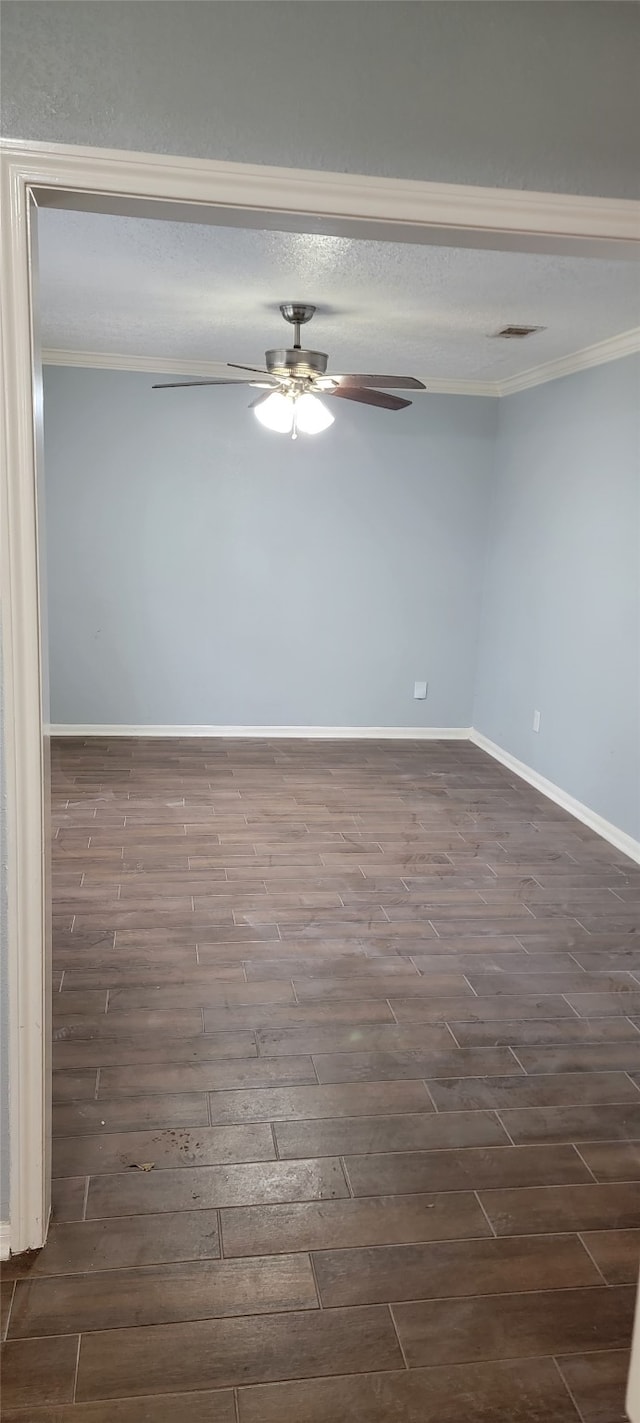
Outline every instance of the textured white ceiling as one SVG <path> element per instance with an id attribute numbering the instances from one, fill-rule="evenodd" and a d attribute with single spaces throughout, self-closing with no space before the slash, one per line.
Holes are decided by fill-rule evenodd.
<path id="1" fill-rule="evenodd" d="M 449 379 L 502 380 L 640 325 L 640 268 L 633 263 L 363 241 L 334 237 L 185 224 L 44 209 L 38 216 L 42 337 L 44 347 L 208 362 L 233 361 L 262 365 L 264 349 L 286 343 L 288 332 L 277 309 L 284 300 L 312 301 L 320 308 L 304 338 L 309 346 L 329 352 L 329 368 L 335 371 L 377 370 Z M 506 324 L 529 324 L 547 328 L 524 341 L 496 341 L 491 334 Z"/>

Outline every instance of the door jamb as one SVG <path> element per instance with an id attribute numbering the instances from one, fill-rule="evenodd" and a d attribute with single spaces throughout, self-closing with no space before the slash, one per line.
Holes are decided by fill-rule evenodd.
<path id="1" fill-rule="evenodd" d="M 45 1244 L 49 1210 L 50 992 L 48 981 L 45 794 L 46 778 L 41 602 L 38 580 L 38 445 L 41 428 L 40 363 L 34 332 L 32 220 L 36 206 L 58 207 L 397 241 L 627 258 L 640 251 L 640 206 L 637 202 L 328 173 L 30 142 L 5 141 L 0 149 L 2 231 L 0 282 L 3 299 L 1 345 L 4 415 L 0 517 L 6 815 L 9 1048 L 10 1231 L 8 1241 L 13 1254 Z"/>

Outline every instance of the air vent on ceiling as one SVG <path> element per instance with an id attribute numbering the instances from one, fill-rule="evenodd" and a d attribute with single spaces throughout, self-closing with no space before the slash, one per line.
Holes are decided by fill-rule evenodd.
<path id="1" fill-rule="evenodd" d="M 545 328 L 541 326 L 509 325 L 494 333 L 496 338 L 509 339 L 520 339 L 525 338 L 537 332 L 544 330 Z"/>

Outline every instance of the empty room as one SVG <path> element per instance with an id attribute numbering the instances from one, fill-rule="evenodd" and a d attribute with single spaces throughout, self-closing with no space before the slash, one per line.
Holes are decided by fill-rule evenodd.
<path id="1" fill-rule="evenodd" d="M 640 1252 L 640 227 L 636 188 L 638 16 L 633 4 L 258 0 L 135 4 L 5 3 L 3 132 L 6 445 L 3 563 L 3 990 L 7 1027 L 1 1103 L 2 1423 L 621 1423 L 640 1423 L 634 1325 Z"/>

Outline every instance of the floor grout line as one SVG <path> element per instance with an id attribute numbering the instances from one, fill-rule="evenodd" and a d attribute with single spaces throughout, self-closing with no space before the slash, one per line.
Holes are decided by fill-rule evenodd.
<path id="1" fill-rule="evenodd" d="M 433 1107 L 435 1115 L 441 1115 L 437 1104 L 434 1098 L 428 1081 L 424 1079 L 420 1079 L 426 1091 L 427 1096 Z M 409 1080 L 415 1080 L 414 1078 Z"/>
<path id="2" fill-rule="evenodd" d="M 577 1419 L 582 1423 L 586 1423 L 584 1416 L 578 1405 L 574 1395 L 569 1385 L 562 1372 L 558 1358 L 555 1356 L 550 1356 L 562 1383 L 576 1412 Z"/>
<path id="3" fill-rule="evenodd" d="M 18 1280 L 14 1280 L 10 1283 L 12 1284 L 11 1296 L 8 1309 L 4 1327 L 4 1335 L 0 1337 L 0 1342 L 8 1341 L 11 1317 Z"/>
<path id="4" fill-rule="evenodd" d="M 609 1282 L 602 1271 L 585 1241 L 583 1232 L 579 1230 L 576 1233 L 579 1240 L 583 1248 L 588 1256 L 601 1279 L 603 1284 L 608 1286 Z"/>
<path id="5" fill-rule="evenodd" d="M 405 1369 L 409 1370 L 409 1365 L 402 1342 L 394 1311 L 394 1306 L 388 1303 L 386 1307 L 390 1315 L 397 1341 L 401 1354 L 404 1363 Z"/>
<path id="6" fill-rule="evenodd" d="M 80 1354 L 82 1338 L 82 1334 L 78 1333 L 78 1340 L 74 1375 L 72 1393 L 72 1402 L 75 1404 L 77 1392 L 78 1372 L 79 1370 Z"/>
<path id="7" fill-rule="evenodd" d="M 491 1233 L 491 1237 L 496 1239 L 499 1238 L 496 1230 L 493 1225 L 481 1199 L 481 1196 L 478 1190 L 474 1190 L 473 1193 L 477 1201 L 479 1207 L 489 1227 Z"/>
<path id="8" fill-rule="evenodd" d="M 571 1145 L 576 1153 L 591 1176 L 594 1183 L 598 1185 L 602 1184 L 591 1168 L 580 1150 L 579 1146 L 576 1142 L 572 1142 Z"/>
<path id="9" fill-rule="evenodd" d="M 322 1301 L 321 1293 L 318 1281 L 316 1267 L 313 1250 L 309 1250 L 308 1255 L 310 1266 L 317 1298 L 318 1309 L 321 1311 L 325 1308 Z"/>
<path id="10" fill-rule="evenodd" d="M 544 1076 L 547 1074 L 528 1074 L 526 1069 L 518 1056 L 513 1045 L 509 1043 L 508 1050 L 511 1053 L 522 1072 L 526 1076 L 532 1075 L 533 1076 Z"/>

